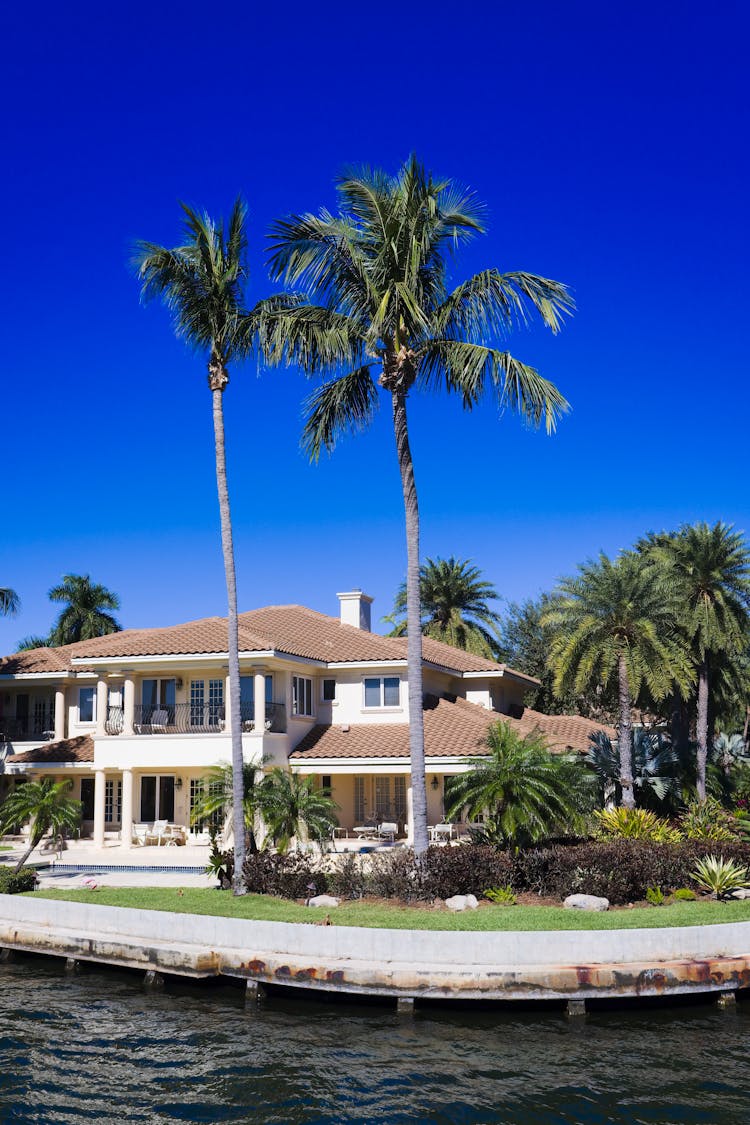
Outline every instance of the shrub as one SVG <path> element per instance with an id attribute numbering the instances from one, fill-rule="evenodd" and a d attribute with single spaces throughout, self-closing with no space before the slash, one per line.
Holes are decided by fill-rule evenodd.
<path id="1" fill-rule="evenodd" d="M 468 847 L 461 846 L 449 848 L 432 847 L 424 853 L 420 867 L 420 897 L 428 899 L 439 898 L 445 899 L 457 894 L 470 894 L 481 895 L 483 888 L 513 884 L 515 865 L 513 855 L 506 851 L 493 848 L 476 846 Z"/>
<path id="2" fill-rule="evenodd" d="M 688 888 L 679 888 L 673 892 L 673 897 L 675 901 L 695 901 L 697 897 L 694 891 Z"/>
<path id="3" fill-rule="evenodd" d="M 673 843 L 681 838 L 680 832 L 671 826 L 667 820 L 646 809 L 618 807 L 610 809 L 595 810 L 593 814 L 597 824 L 599 835 L 610 838 L 643 839 L 661 843 Z"/>
<path id="4" fill-rule="evenodd" d="M 646 901 L 653 906 L 660 906 L 664 904 L 665 900 L 665 896 L 660 887 L 648 887 L 646 893 Z"/>
<path id="5" fill-rule="evenodd" d="M 722 856 L 709 855 L 696 862 L 693 872 L 693 877 L 696 883 L 703 889 L 711 892 L 719 899 L 729 896 L 733 891 L 750 886 L 750 879 L 748 875 L 748 868 Z"/>
<path id="6" fill-rule="evenodd" d="M 697 800 L 690 802 L 679 820 L 681 831 L 687 839 L 721 842 L 734 840 L 740 835 L 739 826 L 735 823 L 735 818 L 724 809 L 720 801 L 710 796 L 701 802 Z"/>
<path id="7" fill-rule="evenodd" d="M 496 905 L 507 905 L 509 906 L 516 905 L 517 899 L 511 888 L 510 884 L 503 887 L 489 888 L 484 891 L 484 897 Z"/>
<path id="8" fill-rule="evenodd" d="M 246 857 L 243 869 L 244 880 L 248 891 L 292 899 L 308 898 L 315 894 L 325 893 L 328 889 L 328 877 L 308 854 L 297 852 L 282 854 L 276 854 L 268 852 L 260 852 Z"/>
<path id="9" fill-rule="evenodd" d="M 35 889 L 38 879 L 35 869 L 28 867 L 24 867 L 17 871 L 13 868 L 8 866 L 0 866 L 0 894 L 13 894 L 27 892 Z"/>
<path id="10" fill-rule="evenodd" d="M 644 840 L 598 840 L 570 847 L 560 847 L 529 850 L 516 856 L 513 885 L 516 890 L 529 890 L 545 896 L 563 898 L 572 893 L 587 893 L 608 898 L 612 904 L 622 904 L 645 898 L 647 889 L 654 886 L 663 888 L 682 887 L 694 881 L 695 862 L 709 853 L 711 844 L 695 841 L 659 844 Z M 724 855 L 742 864 L 750 864 L 750 846 L 729 842 L 723 849 Z"/>

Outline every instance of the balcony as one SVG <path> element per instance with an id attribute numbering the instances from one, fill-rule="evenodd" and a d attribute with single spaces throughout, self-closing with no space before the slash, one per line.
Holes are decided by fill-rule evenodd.
<path id="1" fill-rule="evenodd" d="M 226 731 L 226 719 L 224 704 L 199 705 L 188 703 L 155 705 L 136 705 L 134 709 L 134 734 L 139 735 L 154 735 L 221 733 Z M 282 733 L 286 731 L 286 716 L 284 704 L 266 703 L 265 728 L 268 733 Z M 124 715 L 122 707 L 110 707 L 105 724 L 106 733 L 110 735 L 120 735 L 124 728 Z M 243 732 L 252 732 L 255 726 L 254 704 L 242 703 L 241 708 L 241 727 Z"/>
<path id="2" fill-rule="evenodd" d="M 54 714 L 47 715 L 43 714 L 35 717 L 31 716 L 16 718 L 0 718 L 0 743 L 9 743 L 21 741 L 50 741 L 54 739 Z"/>

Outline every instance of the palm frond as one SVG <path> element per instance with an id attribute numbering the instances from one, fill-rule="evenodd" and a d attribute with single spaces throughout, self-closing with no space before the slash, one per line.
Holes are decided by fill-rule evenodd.
<path id="1" fill-rule="evenodd" d="M 492 387 L 501 410 L 508 407 L 521 415 L 530 425 L 537 426 L 544 420 L 547 433 L 553 432 L 561 415 L 569 410 L 569 404 L 553 383 L 541 376 L 535 369 L 516 360 L 510 353 L 463 341 L 441 339 L 432 341 L 423 348 L 419 377 L 430 387 L 442 382 L 448 390 L 459 393 L 466 408 L 471 409 Z"/>
<path id="2" fill-rule="evenodd" d="M 340 378 L 326 383 L 308 397 L 304 405 L 308 415 L 303 430 L 302 445 L 312 461 L 317 461 L 322 451 L 331 452 L 340 436 L 346 433 L 355 433 L 364 429 L 371 421 L 378 404 L 377 388 L 371 376 L 369 365 L 365 365 Z"/>

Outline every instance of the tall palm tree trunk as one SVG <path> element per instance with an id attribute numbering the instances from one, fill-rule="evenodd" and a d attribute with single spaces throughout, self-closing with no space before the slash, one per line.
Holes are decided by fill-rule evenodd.
<path id="1" fill-rule="evenodd" d="M 226 467 L 223 409 L 223 393 L 229 379 L 223 364 L 212 359 L 209 365 L 209 385 L 212 392 L 217 485 L 219 502 L 222 546 L 228 601 L 228 648 L 233 809 L 234 860 L 233 893 L 238 896 L 246 893 L 243 878 L 245 855 L 244 794 L 242 737 L 241 724 L 237 596 L 234 551 Z"/>
<path id="2" fill-rule="evenodd" d="M 419 539 L 420 531 L 418 501 L 408 434 L 405 391 L 397 390 L 392 392 L 394 429 L 404 500 L 406 529 L 407 563 L 406 591 L 407 595 L 407 663 L 409 707 L 409 738 L 412 796 L 413 843 L 415 854 L 422 854 L 428 846 L 424 741 L 422 651 Z"/>
<path id="3" fill-rule="evenodd" d="M 635 808 L 635 803 L 633 781 L 633 741 L 630 687 L 625 656 L 621 652 L 618 662 L 618 688 L 620 717 L 618 746 L 620 770 L 620 781 L 622 792 L 621 804 L 627 808 Z"/>
<path id="4" fill-rule="evenodd" d="M 709 699 L 708 666 L 707 660 L 705 658 L 701 663 L 699 670 L 696 734 L 697 740 L 697 776 L 696 785 L 699 801 L 706 801 L 706 770 L 708 746 L 708 717 Z"/>

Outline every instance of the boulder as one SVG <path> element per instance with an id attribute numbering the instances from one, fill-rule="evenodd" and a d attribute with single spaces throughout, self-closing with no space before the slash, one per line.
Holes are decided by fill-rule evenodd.
<path id="1" fill-rule="evenodd" d="M 750 899 L 750 888 L 740 888 L 731 893 L 733 898 L 743 900 Z"/>
<path id="2" fill-rule="evenodd" d="M 456 911 L 462 911 L 466 909 L 477 909 L 478 905 L 478 899 L 472 894 L 466 895 L 457 895 L 445 900 L 445 905 L 449 910 Z"/>
<path id="3" fill-rule="evenodd" d="M 567 897 L 564 901 L 564 908 L 591 911 L 608 911 L 610 903 L 608 899 L 601 897 L 583 894 L 574 894 Z"/>
<path id="4" fill-rule="evenodd" d="M 323 894 L 312 897 L 307 901 L 307 905 L 313 907 L 317 907 L 334 908 L 339 906 L 340 902 L 338 898 L 328 895 Z"/>

